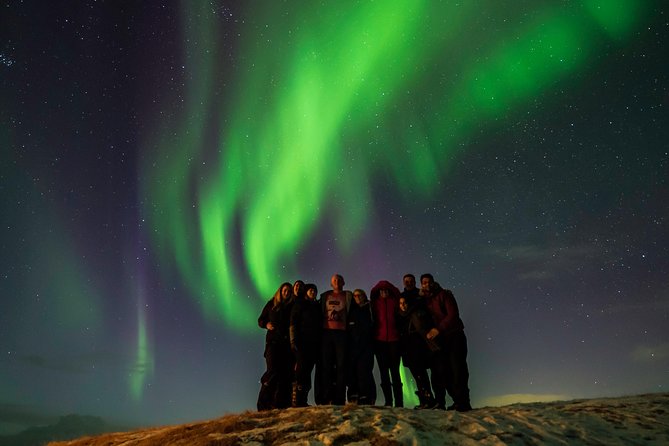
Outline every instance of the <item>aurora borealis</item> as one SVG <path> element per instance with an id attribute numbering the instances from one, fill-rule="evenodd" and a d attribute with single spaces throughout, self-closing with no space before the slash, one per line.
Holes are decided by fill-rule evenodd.
<path id="1" fill-rule="evenodd" d="M 183 275 L 199 289 L 204 287 L 215 303 L 206 305 L 207 312 L 216 312 L 228 323 L 247 330 L 257 311 L 257 303 L 240 300 L 239 277 L 247 275 L 256 294 L 270 295 L 284 274 L 297 275 L 296 253 L 321 221 L 327 197 L 336 196 L 347 217 L 331 227 L 340 249 L 348 251 L 369 219 L 366 202 L 380 166 L 390 166 L 396 188 L 418 198 L 433 191 L 433 180 L 475 123 L 483 123 L 540 93 L 545 86 L 570 74 L 598 49 L 597 34 L 610 32 L 621 38 L 639 24 L 635 19 L 648 13 L 646 5 L 633 2 L 591 1 L 560 9 L 539 9 L 538 17 L 504 39 L 481 43 L 483 58 L 458 62 L 453 72 L 446 69 L 454 63 L 442 56 L 463 45 L 456 35 L 478 15 L 481 5 L 470 4 L 399 1 L 362 4 L 344 2 L 329 6 L 305 7 L 293 15 L 293 5 L 273 5 L 259 11 L 258 22 L 270 24 L 275 16 L 287 17 L 285 23 L 262 26 L 242 42 L 241 54 L 248 54 L 248 66 L 240 62 L 239 93 L 225 104 L 215 102 L 216 73 L 224 70 L 214 56 L 225 43 L 218 17 L 208 12 L 209 4 L 184 7 L 185 56 L 196 69 L 185 80 L 183 118 L 157 143 L 164 160 L 149 157 L 144 178 L 158 190 L 147 189 L 151 225 L 163 236 Z M 423 91 L 419 85 L 427 74 L 442 73 L 446 80 Z M 205 140 L 209 121 L 221 114 L 220 134 Z M 402 184 L 406 166 L 428 175 L 417 176 L 416 184 Z M 328 181 L 332 174 L 371 179 L 363 182 Z M 212 169 L 192 162 L 204 158 L 218 165 Z M 240 254 L 245 261 L 238 269 L 233 260 Z M 166 190 L 163 178 L 176 179 Z M 388 139 L 400 127 L 400 139 Z M 240 233 L 240 247 L 230 243 Z M 411 104 L 398 111 L 398 102 Z M 197 213 L 189 216 L 193 202 Z"/>
<path id="2" fill-rule="evenodd" d="M 261 307 L 281 282 L 301 278 L 326 290 L 331 273 L 342 272 L 349 288 L 369 288 L 381 278 L 399 285 L 404 272 L 430 272 L 458 298 L 469 339 L 474 404 L 494 404 L 520 393 L 535 399 L 665 391 L 669 370 L 667 201 L 668 150 L 667 8 L 662 2 L 639 0 L 523 1 L 440 1 L 234 2 L 214 1 L 127 3 L 85 1 L 74 7 L 54 2 L 46 6 L 10 1 L 3 5 L 0 56 L 2 83 L 2 232 L 0 404 L 49 413 L 76 412 L 155 423 L 186 421 L 254 407 L 262 366 L 263 333 L 255 323 Z"/>

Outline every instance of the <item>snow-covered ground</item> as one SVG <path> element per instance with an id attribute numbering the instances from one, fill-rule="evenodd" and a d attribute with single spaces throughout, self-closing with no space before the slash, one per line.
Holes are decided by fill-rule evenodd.
<path id="1" fill-rule="evenodd" d="M 344 406 L 326 406 L 234 414 L 214 420 L 177 426 L 155 428 L 125 433 L 110 434 L 56 444 L 63 445 L 238 445 L 442 445 L 446 444 L 469 445 L 626 445 L 634 444 L 655 445 L 669 445 L 669 393 L 559 402 L 517 404 L 501 407 L 486 407 L 464 413 L 348 405 Z"/>

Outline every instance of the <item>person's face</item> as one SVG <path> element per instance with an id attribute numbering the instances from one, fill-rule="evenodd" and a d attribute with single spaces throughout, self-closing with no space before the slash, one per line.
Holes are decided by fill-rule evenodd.
<path id="1" fill-rule="evenodd" d="M 432 286 L 433 282 L 430 278 L 426 277 L 422 279 L 421 280 L 421 286 L 422 290 L 427 292 L 431 291 Z"/>
<path id="2" fill-rule="evenodd" d="M 389 295 L 389 291 L 385 289 L 381 289 L 380 292 L 380 297 L 383 298 L 387 298 Z"/>
<path id="3" fill-rule="evenodd" d="M 309 288 L 306 293 L 306 295 L 309 299 L 313 299 L 312 300 L 316 298 L 316 290 L 313 288 Z"/>
<path id="4" fill-rule="evenodd" d="M 291 287 L 287 285 L 285 285 L 281 290 L 281 294 L 282 300 L 286 300 L 291 294 Z"/>
<path id="5" fill-rule="evenodd" d="M 408 307 L 407 303 L 405 298 L 400 298 L 399 303 L 399 307 L 401 311 L 406 311 Z"/>
<path id="6" fill-rule="evenodd" d="M 366 300 L 365 296 L 362 293 L 356 292 L 353 295 L 355 300 L 358 305 L 362 305 Z"/>
<path id="7" fill-rule="evenodd" d="M 301 293 L 300 292 L 304 285 L 302 282 L 298 281 L 296 281 L 293 286 L 293 294 L 297 296 Z"/>
<path id="8" fill-rule="evenodd" d="M 331 285 L 333 290 L 338 292 L 341 291 L 344 285 L 344 281 L 342 277 L 338 275 L 333 275 L 331 279 Z"/>
<path id="9" fill-rule="evenodd" d="M 414 277 L 410 276 L 407 276 L 403 278 L 403 282 L 405 289 L 409 290 L 413 290 L 416 286 L 416 282 Z"/>

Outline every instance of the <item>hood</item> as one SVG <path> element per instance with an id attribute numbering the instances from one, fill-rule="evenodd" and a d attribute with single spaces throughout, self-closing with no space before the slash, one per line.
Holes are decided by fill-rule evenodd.
<path id="1" fill-rule="evenodd" d="M 398 288 L 394 286 L 390 281 L 382 280 L 377 283 L 372 289 L 370 293 L 370 300 L 374 300 L 379 298 L 381 289 L 387 289 L 390 293 L 390 297 L 399 300 L 401 294 Z"/>

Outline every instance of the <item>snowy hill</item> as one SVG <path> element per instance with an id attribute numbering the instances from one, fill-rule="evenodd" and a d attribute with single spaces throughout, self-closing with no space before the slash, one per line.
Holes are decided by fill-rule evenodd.
<path id="1" fill-rule="evenodd" d="M 110 434 L 54 444 L 63 445 L 125 445 L 333 445 L 353 444 L 360 445 L 440 445 L 447 444 L 470 445 L 576 445 L 594 444 L 619 445 L 637 444 L 669 445 L 669 394 L 663 393 L 616 398 L 607 398 L 562 402 L 517 404 L 501 407 L 487 407 L 464 413 L 348 405 L 344 406 L 323 406 L 262 412 L 248 412 L 227 416 L 214 420 L 183 425 L 147 429 L 133 432 Z"/>

